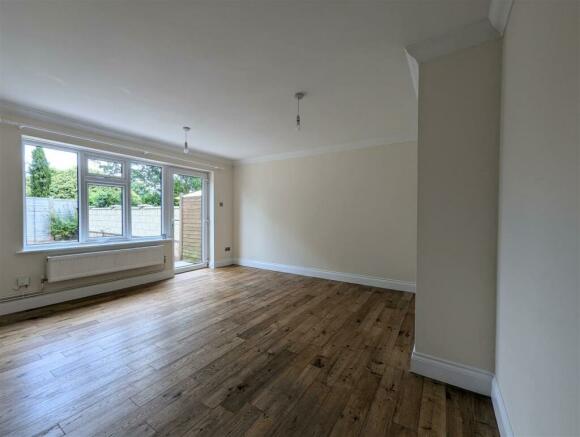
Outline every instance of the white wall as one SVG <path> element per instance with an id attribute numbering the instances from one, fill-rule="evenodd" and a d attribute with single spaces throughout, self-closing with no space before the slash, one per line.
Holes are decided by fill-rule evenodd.
<path id="1" fill-rule="evenodd" d="M 416 143 L 400 143 L 362 149 L 329 153 L 321 155 L 236 166 L 234 173 L 236 255 L 242 259 L 334 271 L 411 282 L 415 282 L 416 246 Z"/>
<path id="2" fill-rule="evenodd" d="M 494 367 L 496 262 L 497 196 L 501 41 L 495 40 L 420 64 L 419 103 L 418 184 L 418 238 L 416 324 L 415 351 L 442 359 L 492 372 Z"/>
<path id="3" fill-rule="evenodd" d="M 534 435 L 561 436 L 580 435 L 580 385 L 579 259 L 578 255 L 579 145 L 579 32 L 580 18 L 579 3 L 575 1 L 527 2 L 515 1 L 504 39 L 498 266 L 498 292 L 496 376 L 515 435 L 528 436 Z"/>
<path id="4" fill-rule="evenodd" d="M 0 300 L 40 292 L 41 280 L 45 273 L 44 268 L 47 253 L 20 253 L 22 246 L 22 217 L 23 213 L 22 180 L 22 158 L 21 131 L 16 127 L 0 123 L 0 296 Z M 218 165 L 222 166 L 224 170 L 216 170 L 211 174 L 214 187 L 215 229 L 214 236 L 215 258 L 218 263 L 228 257 L 222 248 L 233 243 L 232 193 L 232 166 L 219 160 Z M 32 120 L 22 115 L 3 111 L 2 116 L 7 119 L 39 125 L 52 130 L 70 132 L 78 135 L 127 145 L 151 152 L 146 158 L 182 166 L 187 166 L 201 170 L 211 170 L 211 168 L 192 162 L 188 164 L 187 160 L 201 159 L 193 154 L 185 157 L 177 148 L 175 152 L 112 138 L 78 129 L 74 129 L 51 122 Z M 45 292 L 74 288 L 145 274 L 159 269 L 145 269 L 138 272 L 119 273 L 96 279 L 92 278 L 52 285 L 45 288 Z M 122 153 L 143 158 L 144 155 L 91 141 L 71 139 L 60 135 L 34 132 L 34 135 L 42 138 L 58 140 L 105 151 Z M 27 290 L 15 291 L 16 278 L 20 276 L 29 276 L 33 282 Z M 168 276 L 172 275 L 172 264 L 173 254 L 171 242 L 165 242 L 167 261 L 165 270 Z M 172 155 L 168 156 L 155 155 L 155 152 Z M 223 207 L 216 206 L 220 201 L 225 203 Z M 88 251 L 80 248 L 77 252 Z"/>

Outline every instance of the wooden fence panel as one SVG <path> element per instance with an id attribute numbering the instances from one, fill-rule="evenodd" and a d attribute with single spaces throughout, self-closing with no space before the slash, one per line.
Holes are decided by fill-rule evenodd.
<path id="1" fill-rule="evenodd" d="M 202 262 L 202 193 L 199 191 L 181 197 L 180 220 L 180 241 L 181 259 L 194 263 Z"/>

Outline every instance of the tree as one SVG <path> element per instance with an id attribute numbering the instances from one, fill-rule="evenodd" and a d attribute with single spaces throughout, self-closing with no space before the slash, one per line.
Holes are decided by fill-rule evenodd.
<path id="1" fill-rule="evenodd" d="M 179 207 L 179 198 L 181 194 L 186 194 L 202 190 L 202 179 L 198 177 L 176 175 L 174 179 L 174 205 Z"/>
<path id="2" fill-rule="evenodd" d="M 122 170 L 122 164 L 117 161 L 113 161 L 93 159 L 89 159 L 88 164 L 89 169 L 89 173 L 99 174 L 106 176 L 117 176 L 121 174 Z"/>
<path id="3" fill-rule="evenodd" d="M 77 199 L 77 172 L 76 168 L 69 168 L 71 169 L 62 170 L 52 169 L 51 174 L 50 197 L 58 199 Z"/>
<path id="4" fill-rule="evenodd" d="M 119 188 L 110 186 L 90 186 L 88 192 L 88 201 L 89 207 L 102 208 L 121 205 L 121 191 Z"/>
<path id="5" fill-rule="evenodd" d="M 161 206 L 161 185 L 162 171 L 161 167 L 145 164 L 132 163 L 131 166 L 131 180 L 132 202 L 134 206 L 143 204 L 153 206 Z"/>
<path id="6" fill-rule="evenodd" d="M 136 192 L 133 190 L 131 190 L 131 205 L 133 206 L 137 206 L 145 204 L 150 205 L 152 204 L 143 200 L 141 196 Z M 156 205 L 154 206 L 158 206 L 160 205 Z"/>
<path id="7" fill-rule="evenodd" d="M 36 147 L 32 153 L 32 161 L 29 167 L 30 179 L 30 195 L 33 197 L 49 197 L 50 193 L 51 179 L 51 172 L 43 147 Z"/>

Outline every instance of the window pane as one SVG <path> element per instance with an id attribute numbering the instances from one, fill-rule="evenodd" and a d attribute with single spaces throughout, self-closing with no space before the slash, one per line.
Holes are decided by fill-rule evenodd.
<path id="1" fill-rule="evenodd" d="M 88 184 L 88 220 L 89 238 L 106 238 L 123 236 L 123 190 L 121 187 L 95 184 Z"/>
<path id="2" fill-rule="evenodd" d="M 78 192 L 77 153 L 44 147 L 40 147 L 25 144 L 25 170 L 26 184 L 25 207 L 26 215 L 25 219 L 26 227 L 25 231 L 27 244 L 36 244 L 78 241 Z"/>
<path id="3" fill-rule="evenodd" d="M 189 264 L 194 264 L 202 261 L 203 222 L 202 217 L 203 208 L 202 199 L 202 178 L 188 175 L 174 174 L 173 186 L 174 204 L 174 254 L 177 267 L 183 267 Z"/>
<path id="4" fill-rule="evenodd" d="M 132 237 L 143 237 L 160 236 L 162 233 L 162 171 L 161 167 L 152 165 L 136 163 L 131 163 L 131 205 L 132 203 L 131 215 Z"/>
<path id="5" fill-rule="evenodd" d="M 99 175 L 111 177 L 122 177 L 122 163 L 118 161 L 92 158 L 88 158 L 88 173 L 94 175 Z"/>

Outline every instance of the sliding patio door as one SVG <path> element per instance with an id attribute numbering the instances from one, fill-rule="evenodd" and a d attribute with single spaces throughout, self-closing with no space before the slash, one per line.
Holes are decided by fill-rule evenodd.
<path id="1" fill-rule="evenodd" d="M 209 232 L 208 191 L 208 174 L 175 168 L 171 168 L 168 175 L 171 180 L 172 192 L 169 199 L 172 203 L 167 209 L 170 215 L 169 219 L 172 226 L 172 235 L 174 243 L 174 267 L 176 272 L 187 271 L 208 266 L 208 236 Z"/>

